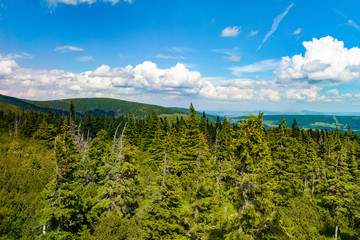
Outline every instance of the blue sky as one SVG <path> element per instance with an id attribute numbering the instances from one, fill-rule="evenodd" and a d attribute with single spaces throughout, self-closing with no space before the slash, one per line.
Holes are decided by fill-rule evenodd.
<path id="1" fill-rule="evenodd" d="M 267 110 L 309 110 L 335 112 L 339 111 L 358 112 L 360 100 L 360 21 L 358 1 L 323 1 L 307 0 L 297 1 L 275 0 L 234 1 L 138 0 L 0 0 L 0 93 L 16 97 L 41 100 L 80 97 L 108 97 L 169 106 L 188 107 L 192 101 L 197 109 L 206 110 L 240 111 Z"/>

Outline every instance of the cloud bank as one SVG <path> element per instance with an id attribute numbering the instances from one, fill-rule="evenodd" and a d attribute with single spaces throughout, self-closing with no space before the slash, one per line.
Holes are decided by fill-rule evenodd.
<path id="1" fill-rule="evenodd" d="M 329 36 L 318 39 L 313 38 L 312 41 L 302 42 L 305 49 L 304 57 L 302 54 L 296 55 L 290 58 L 289 56 L 283 57 L 281 61 L 280 66 L 275 72 L 277 74 L 277 78 L 280 82 L 299 81 L 303 81 L 312 83 L 325 81 L 336 82 L 345 82 L 359 78 L 360 74 L 360 49 L 356 47 L 350 49 L 344 48 L 344 43 L 330 36 Z"/>
<path id="2" fill-rule="evenodd" d="M 15 60 L 22 58 L 31 58 L 31 54 L 23 53 L 0 56 L 0 93 L 13 96 L 34 99 L 38 99 L 105 96 L 117 98 L 138 99 L 146 97 L 163 96 L 169 99 L 179 98 L 200 99 L 211 99 L 219 101 L 247 102 L 251 101 L 262 102 L 269 102 L 288 101 L 292 102 L 337 101 L 360 101 L 360 93 L 340 93 L 338 89 L 334 89 L 334 83 L 343 83 L 360 78 L 360 49 L 356 47 L 348 49 L 344 47 L 344 43 L 329 36 L 302 43 L 305 48 L 305 55 L 299 54 L 291 57 L 287 56 L 280 59 L 269 59 L 242 66 L 234 66 L 229 69 L 236 78 L 234 79 L 204 77 L 197 71 L 191 71 L 184 63 L 178 63 L 173 67 L 162 69 L 149 60 L 135 66 L 113 67 L 102 65 L 94 70 L 76 73 L 56 69 L 48 70 L 22 68 Z M 244 75 L 271 72 L 275 73 L 274 78 L 266 80 L 244 78 Z M 215 49 L 211 51 L 231 55 L 232 51 L 238 50 L 234 49 Z M 80 61 L 93 61 L 91 55 L 76 59 Z M 330 84 L 331 89 L 327 88 Z"/>

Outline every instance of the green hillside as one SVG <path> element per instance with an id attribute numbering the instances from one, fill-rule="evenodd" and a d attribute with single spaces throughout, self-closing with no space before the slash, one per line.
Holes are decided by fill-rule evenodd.
<path id="1" fill-rule="evenodd" d="M 159 114 L 172 114 L 181 113 L 180 111 L 167 108 L 155 105 L 146 104 L 127 101 L 107 98 L 76 98 L 72 99 L 68 99 L 47 101 L 36 101 L 24 100 L 35 105 L 39 107 L 43 107 L 55 109 L 60 109 L 66 111 L 70 108 L 70 104 L 73 103 L 75 107 L 76 112 L 83 114 L 88 110 L 94 111 L 96 113 L 102 114 L 107 113 L 112 115 L 123 114 L 127 114 L 131 110 L 135 116 L 142 117 L 150 115 L 153 110 Z"/>
<path id="2" fill-rule="evenodd" d="M 39 111 L 46 112 L 52 109 L 50 109 L 46 107 L 36 106 L 36 105 L 29 102 L 26 101 L 28 100 L 23 100 L 16 98 L 8 96 L 2 95 L 0 93 L 0 109 L 3 110 L 16 112 L 20 112 L 26 110 L 32 109 L 36 111 Z"/>
<path id="3" fill-rule="evenodd" d="M 360 133 L 360 116 L 345 116 L 323 115 L 284 115 L 287 124 L 290 128 L 295 118 L 296 119 L 298 127 L 302 129 L 313 129 L 334 130 L 338 126 L 341 132 L 347 131 L 348 127 L 351 126 L 351 129 L 356 133 Z M 264 115 L 263 118 L 264 122 L 263 123 L 266 128 L 270 128 L 277 127 L 281 123 L 282 119 L 282 115 Z M 244 116 L 238 117 L 232 118 L 231 117 L 230 122 L 234 123 L 246 118 L 248 117 Z"/>
<path id="4" fill-rule="evenodd" d="M 38 111 L 46 112 L 50 110 L 56 110 L 62 112 L 66 112 L 70 109 L 70 104 L 73 103 L 75 107 L 76 112 L 83 114 L 88 110 L 101 115 L 106 113 L 109 115 L 126 114 L 131 110 L 135 116 L 140 117 L 150 116 L 153 110 L 157 112 L 158 115 L 166 116 L 171 121 L 181 116 L 185 118 L 184 114 L 188 114 L 189 110 L 185 108 L 167 108 L 156 105 L 152 105 L 108 98 L 79 98 L 58 100 L 46 101 L 33 101 L 24 99 L 20 99 L 4 95 L 0 95 L 0 109 L 8 111 L 18 112 L 31 109 Z M 355 133 L 360 133 L 360 116 L 345 116 L 323 115 L 284 115 L 287 124 L 290 128 L 295 118 L 300 129 L 319 129 L 334 130 L 338 126 L 341 131 L 345 132 L 349 125 Z M 263 118 L 264 122 L 263 123 L 266 128 L 271 128 L 276 127 L 281 123 L 282 115 L 264 115 Z M 229 118 L 230 123 L 236 123 L 243 119 L 248 118 L 245 116 L 238 117 Z M 212 122 L 217 120 L 217 116 L 206 114 L 206 117 Z M 197 112 L 198 117 L 202 116 L 203 112 Z M 220 116 L 220 120 L 224 119 Z"/>
<path id="5" fill-rule="evenodd" d="M 183 114 L 183 112 L 178 110 L 171 109 L 155 105 L 146 104 L 133 102 L 114 99 L 106 98 L 82 98 L 68 99 L 45 101 L 35 101 L 23 99 L 20 99 L 3 95 L 0 95 L 0 109 L 7 110 L 15 111 L 15 112 L 32 109 L 36 111 L 42 111 L 57 110 L 61 112 L 63 111 L 68 112 L 72 102 L 74 104 L 76 112 L 80 114 L 84 114 L 88 110 L 90 110 L 97 114 L 103 114 L 107 113 L 112 115 L 123 114 L 127 114 L 130 110 L 138 117 L 142 117 L 150 115 L 153 110 L 157 112 L 159 115 L 164 114 Z"/>

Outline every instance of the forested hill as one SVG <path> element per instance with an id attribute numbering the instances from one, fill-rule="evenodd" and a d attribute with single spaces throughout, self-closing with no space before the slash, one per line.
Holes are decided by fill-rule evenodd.
<path id="1" fill-rule="evenodd" d="M 68 112 L 70 108 L 70 104 L 73 104 L 78 114 L 84 115 L 86 111 L 91 111 L 97 115 L 102 115 L 106 113 L 109 115 L 117 115 L 122 114 L 126 115 L 131 110 L 136 117 L 144 117 L 150 115 L 154 111 L 158 114 L 184 114 L 184 112 L 160 106 L 127 101 L 108 98 L 80 98 L 68 99 L 45 101 L 35 101 L 0 95 L 0 109 L 17 110 L 25 110 L 32 109 L 36 111 L 41 111 L 56 110 L 62 112 Z"/>
<path id="2" fill-rule="evenodd" d="M 64 112 L 68 113 L 72 102 L 77 113 L 84 116 L 87 111 L 91 111 L 93 115 L 104 115 L 104 114 L 117 116 L 120 114 L 126 115 L 131 110 L 134 115 L 141 118 L 148 116 L 154 111 L 159 115 L 166 115 L 169 121 L 173 122 L 182 115 L 189 115 L 189 109 L 172 107 L 173 108 L 167 108 L 160 106 L 133 102 L 107 98 L 81 98 L 45 101 L 34 101 L 6 96 L 0 94 L 0 110 L 10 110 L 16 112 L 26 111 L 32 109 L 35 111 L 48 112 L 49 110 L 56 111 L 60 113 Z M 360 116 L 346 116 L 324 115 L 284 115 L 285 119 L 291 126 L 295 118 L 298 127 L 301 129 L 310 129 L 335 130 L 337 126 L 341 132 L 346 132 L 349 126 L 356 133 L 360 133 Z M 263 123 L 266 128 L 273 128 L 278 126 L 282 120 L 282 115 L 267 115 L 266 112 L 263 118 Z M 223 117 L 206 114 L 207 120 L 214 122 L 223 120 Z M 245 115 L 238 117 L 232 117 L 228 119 L 230 123 L 237 123 L 241 120 L 247 118 Z M 203 112 L 198 111 L 197 115 L 200 119 L 203 115 Z M 185 119 L 189 116 L 183 116 Z"/>
<path id="3" fill-rule="evenodd" d="M 144 118 L 135 118 L 131 112 L 118 117 L 103 115 L 75 115 L 72 107 L 68 116 L 30 111 L 19 113 L 0 111 L 0 239 L 232 239 L 320 239 L 334 239 L 335 234 L 340 239 L 356 240 L 360 235 L 360 158 L 359 137 L 349 129 L 345 134 L 337 129 L 330 131 L 300 129 L 295 126 L 289 127 L 284 118 L 279 126 L 267 129 L 263 128 L 263 115 L 250 115 L 239 124 L 229 124 L 227 119 L 213 123 L 206 120 L 206 116 L 198 118 L 195 110 L 191 104 L 189 118 L 178 118 L 172 123 L 154 113 Z"/>

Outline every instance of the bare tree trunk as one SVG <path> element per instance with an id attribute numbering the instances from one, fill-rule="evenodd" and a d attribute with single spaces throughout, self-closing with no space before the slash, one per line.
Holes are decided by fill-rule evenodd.
<path id="1" fill-rule="evenodd" d="M 119 140 L 119 155 L 121 155 L 123 148 L 123 137 L 126 127 L 127 123 L 125 123 L 124 128 L 123 128 L 121 136 Z"/>
<path id="2" fill-rule="evenodd" d="M 167 150 L 165 149 L 164 161 L 163 172 L 163 176 L 161 184 L 161 186 L 164 186 L 165 184 L 165 179 L 167 167 L 167 156 L 166 152 Z"/>
<path id="3" fill-rule="evenodd" d="M 335 240 L 337 240 L 338 234 L 338 226 L 336 226 L 335 231 Z"/>
<path id="4" fill-rule="evenodd" d="M 118 130 L 122 123 L 123 122 L 120 122 L 116 129 L 114 136 L 113 143 L 113 151 L 115 154 L 116 148 L 116 138 Z"/>

